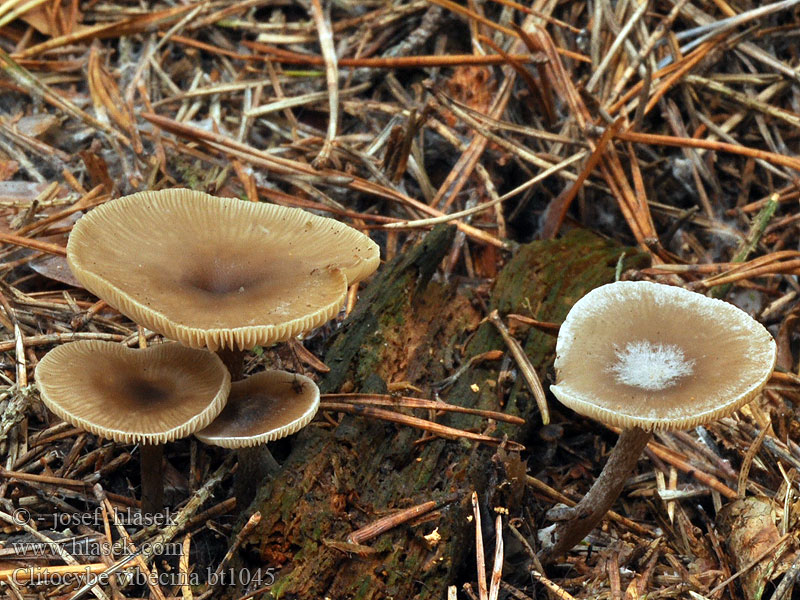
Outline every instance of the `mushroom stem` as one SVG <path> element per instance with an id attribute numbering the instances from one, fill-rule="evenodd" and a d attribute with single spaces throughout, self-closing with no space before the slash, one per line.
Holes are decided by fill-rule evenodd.
<path id="1" fill-rule="evenodd" d="M 234 477 L 234 492 L 237 504 L 237 510 L 241 512 L 252 502 L 260 486 L 277 473 L 280 467 L 277 462 L 267 448 L 266 443 L 257 446 L 237 448 L 238 467 Z"/>
<path id="2" fill-rule="evenodd" d="M 637 428 L 633 428 L 622 431 L 601 473 L 590 489 L 577 505 L 569 511 L 567 519 L 556 523 L 548 534 L 549 540 L 543 541 L 540 556 L 543 562 L 551 560 L 567 551 L 581 541 L 603 518 L 620 494 L 625 482 L 635 467 L 642 452 L 651 438 L 653 433 Z"/>
<path id="3" fill-rule="evenodd" d="M 140 444 L 141 480 L 141 497 L 142 513 L 147 514 L 153 514 L 160 513 L 163 509 L 163 474 L 162 465 L 164 444 Z"/>
<path id="4" fill-rule="evenodd" d="M 216 352 L 217 356 L 222 360 L 230 374 L 232 382 L 240 380 L 243 378 L 244 368 L 244 363 L 245 351 L 235 349 L 223 348 Z"/>

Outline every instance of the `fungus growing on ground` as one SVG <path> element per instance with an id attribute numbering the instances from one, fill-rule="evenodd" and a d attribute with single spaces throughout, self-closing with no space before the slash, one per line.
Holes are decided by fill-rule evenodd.
<path id="1" fill-rule="evenodd" d="M 66 257 L 75 276 L 86 289 L 141 325 L 188 346 L 216 351 L 227 367 L 234 381 L 242 377 L 244 352 L 256 346 L 268 346 L 305 333 L 333 318 L 344 303 L 348 287 L 371 274 L 379 264 L 379 248 L 369 237 L 343 223 L 298 209 L 212 196 L 183 188 L 139 193 L 105 203 L 81 218 L 71 231 Z"/>
<path id="2" fill-rule="evenodd" d="M 212 353 L 171 343 L 161 344 L 142 349 L 132 349 L 112 342 L 92 341 L 79 341 L 56 347 L 45 355 L 36 367 L 36 378 L 44 404 L 61 419 L 101 437 L 124 443 L 140 443 L 141 453 L 142 508 L 148 515 L 162 510 L 163 487 L 162 455 L 164 443 L 187 436 L 209 424 L 223 408 L 230 389 L 230 375 L 221 360 Z"/>
<path id="3" fill-rule="evenodd" d="M 133 194 L 99 206 L 80 219 L 71 232 L 66 254 L 73 274 L 86 288 L 137 323 L 188 346 L 220 351 L 236 380 L 240 377 L 242 351 L 283 341 L 316 328 L 334 317 L 344 303 L 347 287 L 371 274 L 379 264 L 379 247 L 364 234 L 336 220 L 315 215 L 299 209 L 218 197 L 183 188 Z"/>
<path id="4" fill-rule="evenodd" d="M 768 381 L 776 361 L 776 343 L 768 331 L 743 311 L 728 303 L 676 287 L 648 282 L 619 282 L 599 287 L 580 299 L 569 312 L 558 335 L 555 364 L 557 383 L 550 388 L 559 401 L 583 415 L 623 430 L 598 479 L 577 506 L 565 512 L 564 519 L 540 532 L 544 557 L 555 558 L 582 540 L 605 515 L 621 491 L 654 430 L 688 429 L 726 416 L 753 399 Z"/>
<path id="5" fill-rule="evenodd" d="M 253 375 L 244 380 L 232 383 L 229 399 L 224 409 L 210 425 L 194 433 L 196 437 L 207 444 L 236 449 L 238 456 L 238 466 L 234 482 L 234 490 L 237 500 L 237 507 L 241 510 L 250 504 L 256 493 L 258 484 L 277 470 L 277 465 L 266 447 L 267 443 L 293 434 L 311 421 L 318 410 L 320 398 L 319 389 L 312 380 L 304 376 L 277 370 L 270 370 Z"/>

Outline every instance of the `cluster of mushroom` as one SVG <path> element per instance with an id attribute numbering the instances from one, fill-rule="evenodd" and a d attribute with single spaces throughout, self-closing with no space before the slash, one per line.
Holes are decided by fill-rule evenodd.
<path id="1" fill-rule="evenodd" d="M 674 286 L 643 281 L 612 283 L 592 290 L 572 307 L 559 331 L 555 363 L 557 383 L 549 388 L 561 402 L 581 414 L 621 429 L 621 434 L 600 476 L 574 509 L 553 511 L 558 515 L 556 523 L 539 531 L 543 559 L 553 559 L 577 544 L 600 522 L 620 493 L 654 430 L 683 430 L 707 423 L 730 414 L 756 397 L 767 382 L 776 364 L 776 341 L 762 325 L 734 305 Z"/>
<path id="2" fill-rule="evenodd" d="M 238 382 L 244 353 L 253 347 L 270 345 L 307 332 L 333 318 L 343 304 L 348 287 L 371 274 L 379 264 L 379 248 L 366 235 L 337 221 L 296 209 L 215 197 L 184 189 L 137 193 L 97 207 L 77 222 L 68 241 L 67 256 L 72 272 L 84 287 L 142 326 L 180 343 L 171 342 L 135 350 L 112 343 L 89 341 L 66 344 L 53 349 L 40 362 L 35 373 L 44 403 L 60 418 L 100 436 L 122 442 L 142 444 L 142 505 L 145 512 L 158 512 L 162 506 L 161 461 L 164 443 L 193 434 L 204 442 L 230 448 L 253 448 L 297 431 L 312 419 L 319 405 L 319 390 L 309 378 L 280 371 L 267 371 Z M 266 468 L 264 456 L 241 451 L 239 470 L 249 472 L 236 492 L 255 489 L 257 475 Z"/>

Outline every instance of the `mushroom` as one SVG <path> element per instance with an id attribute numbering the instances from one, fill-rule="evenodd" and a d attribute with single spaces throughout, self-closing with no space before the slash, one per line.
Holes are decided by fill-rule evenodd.
<path id="1" fill-rule="evenodd" d="M 540 531 L 544 557 L 552 558 L 563 553 L 583 539 L 604 516 L 622 490 L 623 484 L 634 468 L 653 431 L 691 428 L 730 414 L 753 399 L 765 385 L 776 363 L 776 343 L 768 331 L 744 312 L 731 304 L 677 287 L 648 282 L 618 282 L 596 288 L 574 304 L 561 327 L 557 340 L 555 366 L 557 383 L 549 388 L 562 403 L 583 415 L 623 430 L 599 477 L 575 508 L 566 510 L 557 523 Z"/>
<path id="2" fill-rule="evenodd" d="M 270 345 L 304 333 L 329 321 L 344 303 L 347 287 L 371 274 L 379 264 L 379 249 L 369 237 L 343 223 L 298 209 L 212 196 L 184 188 L 136 193 L 99 206 L 80 219 L 71 232 L 66 255 L 75 277 L 89 290 L 138 323 L 190 347 L 224 350 L 222 356 L 236 380 L 240 377 L 242 353 L 258 345 Z"/>
<path id="3" fill-rule="evenodd" d="M 196 437 L 208 444 L 237 449 L 238 466 L 234 481 L 234 490 L 238 507 L 242 509 L 249 504 L 255 496 L 258 484 L 277 470 L 277 464 L 266 448 L 266 443 L 291 435 L 309 423 L 318 410 L 320 398 L 319 389 L 312 380 L 304 376 L 277 370 L 268 370 L 233 383 L 226 406 L 213 422 L 205 428 L 194 433 Z"/>
<path id="4" fill-rule="evenodd" d="M 60 418 L 91 433 L 120 442 L 141 444 L 142 509 L 149 514 L 162 510 L 163 486 L 161 463 L 164 443 L 187 436 L 209 424 L 223 408 L 230 389 L 230 375 L 221 360 L 212 353 L 171 343 L 160 344 L 143 349 L 132 349 L 112 342 L 94 341 L 79 341 L 56 347 L 45 355 L 36 367 L 36 378 L 44 404 Z"/>
<path id="5" fill-rule="evenodd" d="M 371 274 L 379 264 L 379 247 L 364 234 L 342 223 L 298 209 L 212 196 L 183 188 L 139 193 L 105 203 L 81 218 L 72 230 L 67 247 L 67 261 L 80 284 L 134 321 L 185 345 L 217 351 L 235 381 L 242 377 L 244 352 L 256 346 L 268 346 L 306 332 L 329 321 L 344 303 L 348 287 Z"/>

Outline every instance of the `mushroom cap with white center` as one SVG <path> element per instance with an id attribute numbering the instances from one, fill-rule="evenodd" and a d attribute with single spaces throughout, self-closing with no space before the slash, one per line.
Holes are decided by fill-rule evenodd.
<path id="1" fill-rule="evenodd" d="M 257 345 L 270 345 L 316 328 L 334 317 L 344 302 L 348 286 L 368 276 L 379 266 L 379 247 L 364 234 L 336 220 L 315 215 L 299 209 L 218 197 L 185 189 L 172 189 L 152 192 L 142 192 L 114 200 L 92 210 L 77 222 L 69 238 L 66 257 L 75 276 L 87 289 L 136 322 L 191 347 L 249 349 Z"/>
<path id="2" fill-rule="evenodd" d="M 215 354 L 174 343 L 159 344 L 143 349 L 132 349 L 116 343 L 99 341 L 79 341 L 58 346 L 46 354 L 36 367 L 36 378 L 43 402 L 52 412 L 65 421 L 104 438 L 122 442 L 158 444 L 187 436 L 211 422 L 223 408 L 230 389 L 230 375 L 223 363 Z"/>
<path id="3" fill-rule="evenodd" d="M 769 380 L 776 361 L 776 344 L 769 331 L 743 311 L 728 303 L 677 287 L 649 282 L 624 281 L 602 286 L 591 291 L 572 307 L 560 329 L 556 349 L 556 384 L 550 388 L 560 401 L 577 412 L 607 424 L 623 428 L 638 427 L 647 430 L 686 429 L 709 422 L 731 413 L 754 398 Z"/>
<path id="4" fill-rule="evenodd" d="M 311 421 L 319 408 L 320 396 L 319 389 L 313 381 L 305 376 L 278 370 L 268 370 L 233 383 L 227 404 L 217 418 L 206 428 L 195 433 L 196 437 L 205 443 L 230 448 L 252 447 L 282 438 L 295 433 Z"/>

